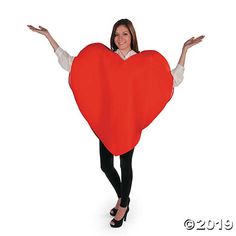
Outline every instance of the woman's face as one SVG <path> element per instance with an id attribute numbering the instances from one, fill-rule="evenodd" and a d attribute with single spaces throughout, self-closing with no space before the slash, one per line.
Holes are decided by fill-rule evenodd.
<path id="1" fill-rule="evenodd" d="M 117 27 L 115 35 L 114 41 L 116 45 L 120 50 L 125 50 L 123 51 L 130 50 L 131 50 L 131 35 L 128 29 L 125 25 L 121 25 Z"/>

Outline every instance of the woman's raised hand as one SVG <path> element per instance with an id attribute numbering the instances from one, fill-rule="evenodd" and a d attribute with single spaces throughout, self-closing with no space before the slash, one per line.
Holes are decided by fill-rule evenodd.
<path id="1" fill-rule="evenodd" d="M 46 37 L 50 43 L 54 50 L 54 53 L 59 46 L 55 40 L 53 38 L 47 29 L 41 26 L 39 26 L 39 29 L 36 28 L 31 25 L 26 25 L 33 31 L 39 33 L 45 36 L 46 36 Z"/>
<path id="2" fill-rule="evenodd" d="M 197 38 L 193 37 L 188 40 L 184 43 L 183 48 L 185 50 L 187 50 L 191 47 L 197 44 L 202 41 L 202 39 L 206 36 L 202 35 L 198 37 Z"/>
<path id="3" fill-rule="evenodd" d="M 49 31 L 45 28 L 41 26 L 39 26 L 39 29 L 38 29 L 31 25 L 26 25 L 33 31 L 39 33 L 45 36 L 48 36 L 49 35 Z"/>
<path id="4" fill-rule="evenodd" d="M 202 41 L 202 39 L 206 36 L 202 35 L 196 38 L 193 37 L 189 39 L 185 42 L 183 46 L 181 55 L 179 59 L 178 64 L 182 65 L 183 67 L 185 63 L 186 54 L 189 48 L 192 47 L 192 46 L 197 44 Z"/>

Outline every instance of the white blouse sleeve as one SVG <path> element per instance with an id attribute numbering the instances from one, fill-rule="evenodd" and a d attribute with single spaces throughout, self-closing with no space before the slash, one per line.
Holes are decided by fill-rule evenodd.
<path id="1" fill-rule="evenodd" d="M 183 75 L 184 71 L 184 67 L 182 65 L 178 64 L 177 64 L 176 68 L 171 71 L 172 75 L 174 78 L 174 87 L 176 87 L 182 82 L 184 77 Z"/>
<path id="2" fill-rule="evenodd" d="M 56 56 L 57 54 L 59 64 L 60 64 L 63 69 L 65 69 L 65 70 L 70 72 L 71 67 L 74 57 L 69 55 L 68 52 L 64 51 L 61 47 L 58 47 L 55 52 Z"/>

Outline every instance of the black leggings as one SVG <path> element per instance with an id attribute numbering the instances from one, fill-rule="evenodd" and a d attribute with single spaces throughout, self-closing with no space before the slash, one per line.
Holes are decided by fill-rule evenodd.
<path id="1" fill-rule="evenodd" d="M 113 154 L 105 147 L 103 143 L 99 139 L 100 158 L 101 168 L 102 170 L 105 174 L 114 188 L 117 194 L 118 198 L 122 198 L 121 199 L 120 207 L 126 207 L 131 189 L 132 181 L 133 177 L 132 166 L 132 157 L 134 150 L 134 148 L 131 150 L 121 155 L 120 156 L 121 180 L 120 182 L 120 178 L 118 173 L 114 167 L 113 162 Z"/>

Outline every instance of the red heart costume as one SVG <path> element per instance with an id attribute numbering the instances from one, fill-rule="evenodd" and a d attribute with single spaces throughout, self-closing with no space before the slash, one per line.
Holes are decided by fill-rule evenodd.
<path id="1" fill-rule="evenodd" d="M 125 153 L 135 147 L 140 139 L 142 130 L 148 126 L 157 116 L 163 109 L 173 94 L 173 79 L 169 65 L 167 61 L 159 52 L 152 50 L 143 51 L 132 56 L 125 60 L 101 43 L 94 43 L 85 47 L 73 60 L 69 77 L 69 83 L 80 111 L 96 135 L 113 155 L 117 156 Z"/>

